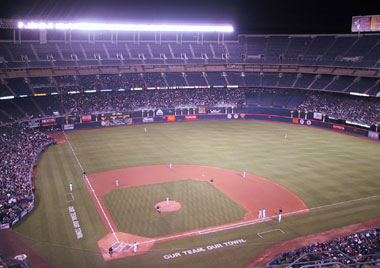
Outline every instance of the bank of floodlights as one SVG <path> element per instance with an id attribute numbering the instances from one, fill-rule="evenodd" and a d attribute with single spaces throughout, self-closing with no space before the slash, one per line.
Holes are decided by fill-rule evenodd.
<path id="1" fill-rule="evenodd" d="M 28 29 L 51 30 L 71 30 L 94 31 L 122 31 L 145 32 L 213 32 L 233 32 L 234 30 L 231 25 L 188 25 L 154 24 L 118 24 L 96 23 L 74 23 L 52 22 L 33 22 L 35 21 L 26 22 L 20 21 L 17 25 L 19 29 Z"/>

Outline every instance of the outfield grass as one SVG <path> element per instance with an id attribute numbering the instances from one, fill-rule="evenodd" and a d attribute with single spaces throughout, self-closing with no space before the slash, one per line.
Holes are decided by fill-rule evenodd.
<path id="1" fill-rule="evenodd" d="M 155 237 L 178 233 L 243 220 L 246 210 L 215 187 L 211 186 L 209 182 L 188 179 L 178 181 L 139 186 L 119 189 L 115 189 L 102 196 L 104 202 L 119 231 L 130 233 L 146 237 Z M 183 205 L 180 210 L 168 213 L 157 213 L 154 206 L 157 203 L 163 201 L 167 196 Z"/>
<path id="2" fill-rule="evenodd" d="M 218 121 L 157 124 L 70 132 L 68 136 L 87 174 L 127 167 L 160 164 L 188 164 L 213 166 L 245 171 L 267 178 L 288 188 L 302 198 L 309 207 L 313 207 L 341 202 L 380 194 L 380 176 L 378 170 L 380 155 L 380 144 L 373 141 L 324 130 L 302 126 L 256 121 Z M 24 240 L 46 259 L 58 267 L 237 267 L 241 267 L 262 250 L 277 241 L 293 238 L 344 226 L 380 216 L 380 197 L 327 208 L 300 215 L 285 218 L 280 227 L 284 230 L 284 235 L 268 235 L 261 239 L 256 235 L 259 232 L 279 227 L 278 223 L 270 222 L 223 232 L 182 239 L 156 244 L 151 252 L 145 255 L 104 263 L 101 258 L 95 242 L 106 234 L 106 230 L 82 179 L 80 170 L 67 143 L 49 147 L 39 160 L 36 172 L 37 206 L 29 216 L 14 228 Z M 163 259 L 163 255 L 178 251 L 242 238 L 248 242 L 239 247 L 225 248 L 190 256 L 184 256 L 168 261 Z M 68 210 L 69 205 L 74 205 L 84 235 L 83 239 L 77 240 Z M 74 185 L 74 202 L 68 203 L 65 194 L 71 181 Z M 286 132 L 290 138 L 283 139 Z M 144 134 L 144 127 L 149 131 Z"/>

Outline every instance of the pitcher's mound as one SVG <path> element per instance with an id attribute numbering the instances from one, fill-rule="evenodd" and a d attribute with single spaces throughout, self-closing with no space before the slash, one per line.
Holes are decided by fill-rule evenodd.
<path id="1" fill-rule="evenodd" d="M 160 206 L 160 209 L 161 213 L 171 212 L 179 210 L 181 207 L 181 203 L 177 202 L 173 200 L 170 200 L 168 206 L 166 202 L 167 201 L 162 201 L 158 203 L 155 204 L 154 208 L 157 208 L 157 206 Z"/>

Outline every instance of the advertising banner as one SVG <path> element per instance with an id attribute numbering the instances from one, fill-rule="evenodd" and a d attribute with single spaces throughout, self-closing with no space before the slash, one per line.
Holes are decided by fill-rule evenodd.
<path id="1" fill-rule="evenodd" d="M 56 124 L 56 119 L 54 118 L 49 118 L 47 119 L 42 119 L 41 122 L 43 127 L 50 126 L 55 126 Z"/>
<path id="2" fill-rule="evenodd" d="M 374 31 L 380 31 L 380 16 L 372 16 L 371 19 L 371 30 Z"/>
<path id="3" fill-rule="evenodd" d="M 368 131 L 368 137 L 372 139 L 379 139 L 379 133 L 377 132 L 372 131 Z"/>
<path id="4" fill-rule="evenodd" d="M 124 120 L 127 125 L 132 125 L 133 121 L 132 118 L 128 118 Z"/>
<path id="5" fill-rule="evenodd" d="M 154 122 L 154 118 L 146 117 L 144 117 L 142 121 L 144 123 L 150 123 Z M 174 119 L 173 121 L 175 121 Z"/>
<path id="6" fill-rule="evenodd" d="M 376 31 L 380 31 L 380 15 L 374 15 L 370 16 L 358 16 L 352 17 L 352 32 L 361 32 Z"/>
<path id="7" fill-rule="evenodd" d="M 340 125 L 336 125 L 334 123 L 332 127 L 334 130 L 345 131 L 345 127 Z"/>
<path id="8" fill-rule="evenodd" d="M 197 116 L 195 115 L 185 115 L 185 120 L 197 120 Z"/>
<path id="9" fill-rule="evenodd" d="M 352 18 L 352 32 L 357 32 L 370 31 L 371 27 L 371 17 L 367 16 L 356 16 Z"/>
<path id="10" fill-rule="evenodd" d="M 313 118 L 318 120 L 322 120 L 322 113 L 315 112 L 314 111 Z"/>
<path id="11" fill-rule="evenodd" d="M 115 119 L 117 120 L 110 120 L 109 123 L 110 126 L 123 125 L 125 125 L 126 124 L 124 120 L 120 119 Z"/>
<path id="12" fill-rule="evenodd" d="M 114 120 L 119 119 L 123 119 L 130 118 L 131 117 L 129 113 L 112 113 L 109 118 L 109 119 Z"/>
<path id="13" fill-rule="evenodd" d="M 176 116 L 174 115 L 170 115 L 168 116 L 167 117 L 167 121 L 170 122 L 176 121 Z"/>
<path id="14" fill-rule="evenodd" d="M 206 112 L 206 108 L 204 107 L 199 107 L 198 109 L 198 113 L 201 114 L 205 114 Z"/>
<path id="15" fill-rule="evenodd" d="M 221 113 L 222 113 L 222 110 L 220 109 L 213 108 L 215 109 L 210 109 L 210 113 L 214 114 Z"/>
<path id="16" fill-rule="evenodd" d="M 9 229 L 10 227 L 8 223 L 6 224 L 0 224 L 0 230 L 5 229 Z"/>
<path id="17" fill-rule="evenodd" d="M 103 127 L 107 127 L 110 126 L 110 121 L 108 120 L 102 120 L 101 123 L 102 128 Z"/>
<path id="18" fill-rule="evenodd" d="M 293 118 L 292 121 L 293 124 L 298 124 L 298 118 Z"/>
<path id="19" fill-rule="evenodd" d="M 156 112 L 157 117 L 158 116 L 162 116 L 163 115 L 163 111 L 160 109 L 159 108 Z"/>
<path id="20" fill-rule="evenodd" d="M 69 124 L 76 123 L 80 123 L 80 119 L 79 116 L 69 116 L 68 118 L 68 122 Z"/>
<path id="21" fill-rule="evenodd" d="M 92 119 L 91 114 L 85 114 L 87 115 L 82 115 L 82 122 L 87 122 L 92 121 Z"/>
<path id="22" fill-rule="evenodd" d="M 29 128 L 33 128 L 40 127 L 40 120 L 38 119 L 34 119 L 28 122 L 28 124 Z"/>
<path id="23" fill-rule="evenodd" d="M 63 128 L 65 130 L 73 130 L 74 129 L 74 125 L 72 124 L 65 124 Z"/>

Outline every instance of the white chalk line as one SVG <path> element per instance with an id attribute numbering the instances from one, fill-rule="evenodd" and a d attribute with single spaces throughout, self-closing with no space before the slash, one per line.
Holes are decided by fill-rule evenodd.
<path id="1" fill-rule="evenodd" d="M 167 240 L 182 238 L 190 236 L 199 235 L 203 235 L 228 230 L 235 229 L 264 222 L 270 221 L 274 219 L 278 219 L 278 215 L 273 215 L 275 216 L 268 217 L 264 219 L 257 219 L 241 222 L 229 224 L 229 225 L 213 227 L 205 230 L 198 231 L 194 231 L 186 233 L 155 239 L 150 240 L 141 242 L 139 244 L 153 243 L 157 242 L 161 242 Z M 378 198 L 380 197 L 380 195 L 373 195 L 375 196 L 370 196 L 362 198 L 345 201 L 311 208 L 299 210 L 282 214 L 282 216 L 289 216 L 297 214 L 304 213 L 314 210 L 322 209 L 330 207 L 338 206 L 342 205 L 361 201 L 366 200 Z"/>
<path id="2" fill-rule="evenodd" d="M 257 235 L 261 238 L 263 238 L 262 234 L 266 234 L 267 233 L 279 231 L 283 234 L 285 233 L 283 230 L 278 228 L 279 229 L 273 229 L 266 231 L 257 233 Z"/>
<path id="3" fill-rule="evenodd" d="M 92 186 L 86 174 L 84 174 L 84 170 L 73 148 L 69 140 L 64 131 L 63 132 L 63 133 L 66 139 L 75 158 L 82 172 L 82 174 L 91 190 L 96 200 L 98 205 L 101 210 L 103 215 L 106 220 L 108 225 L 110 228 L 112 232 L 114 237 L 115 237 L 116 241 L 120 243 L 120 242 L 109 220 L 96 194 L 95 195 L 95 191 Z"/>

